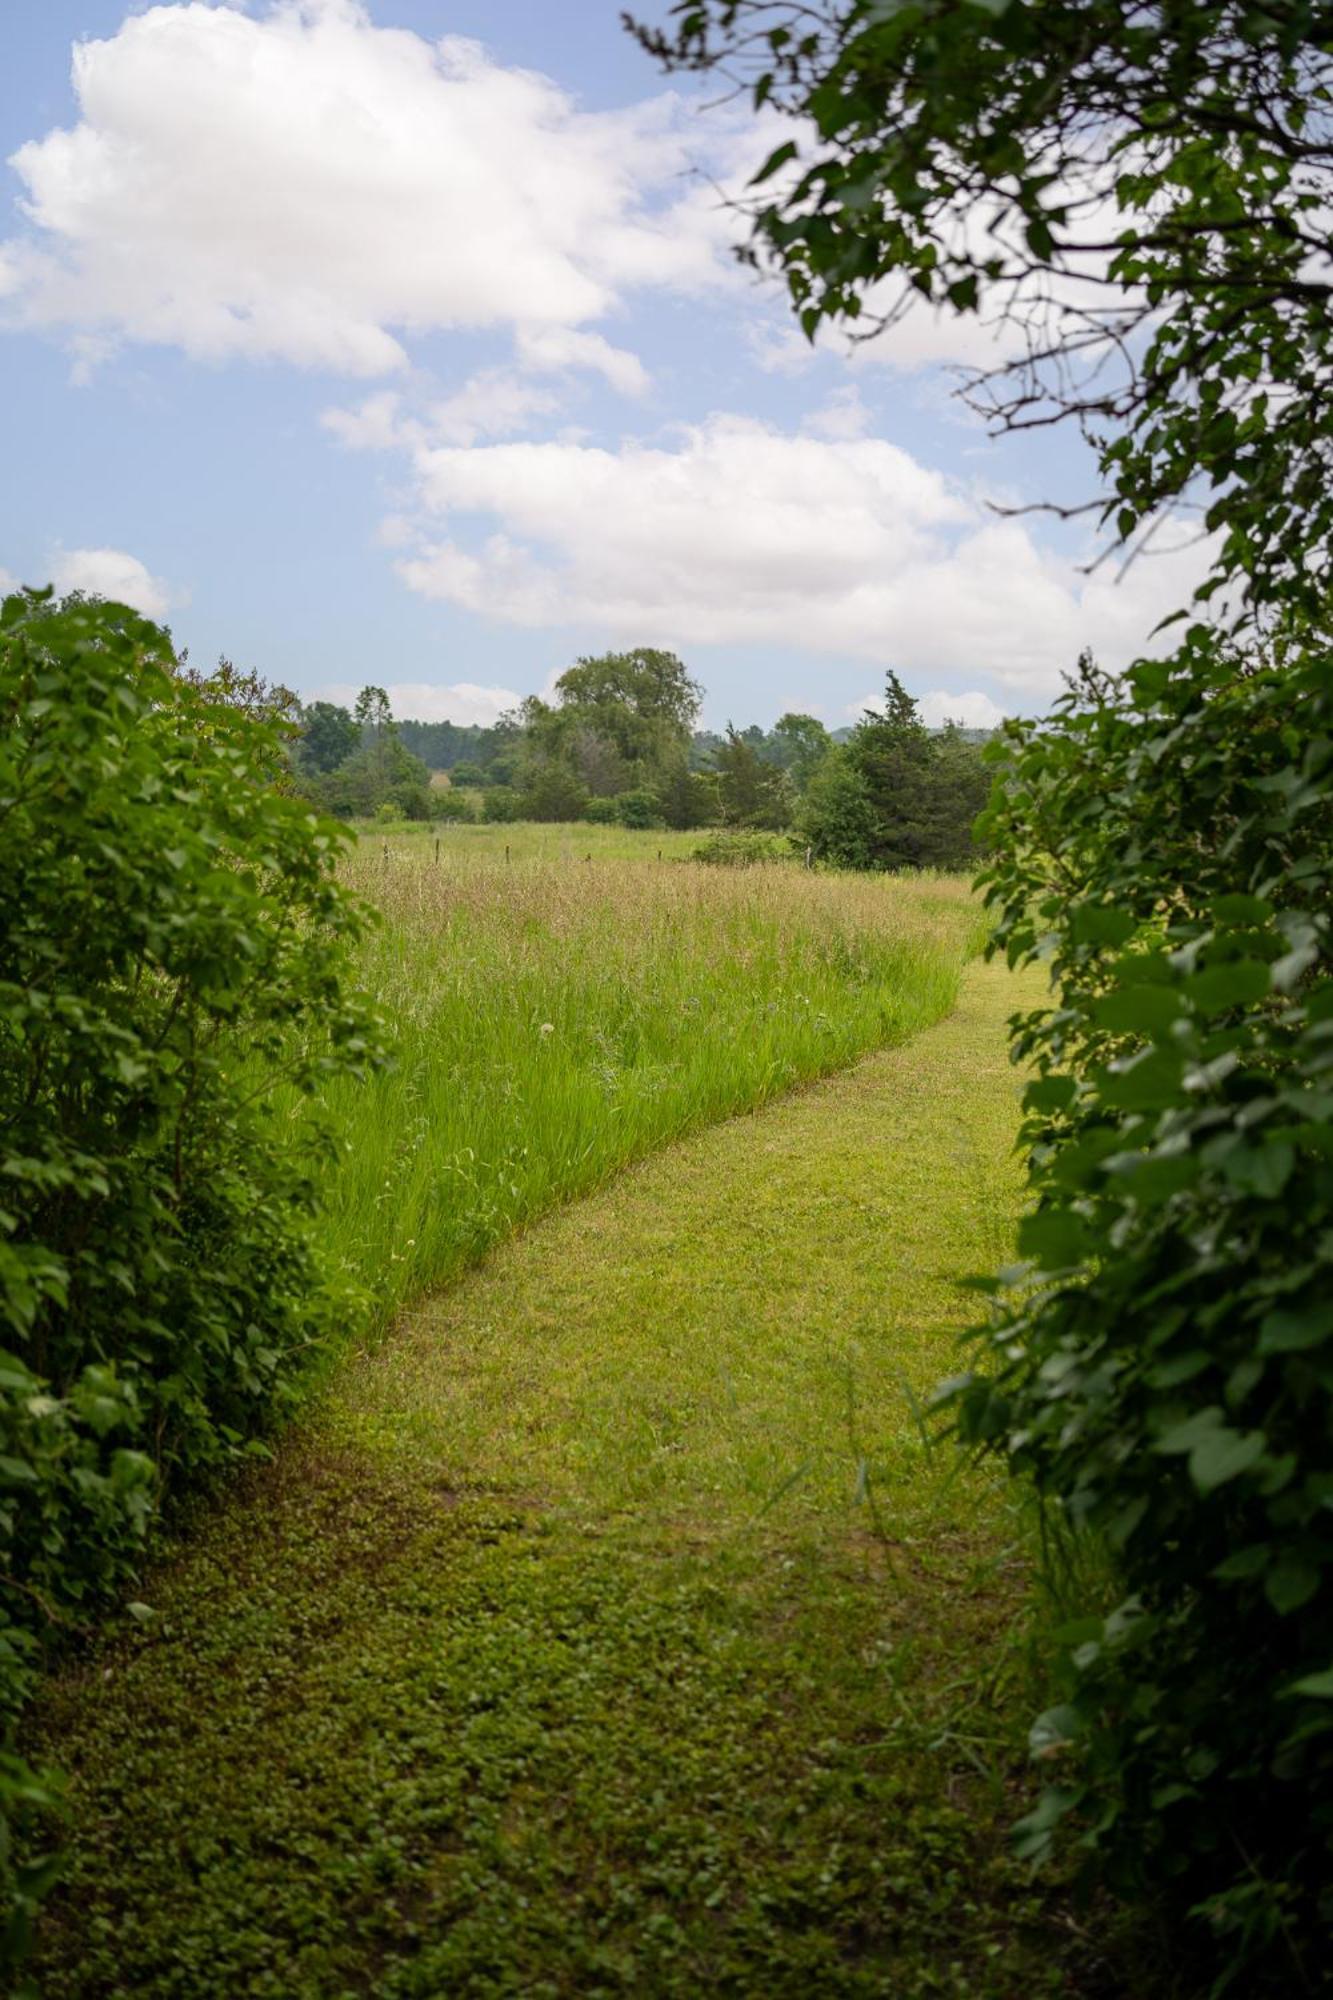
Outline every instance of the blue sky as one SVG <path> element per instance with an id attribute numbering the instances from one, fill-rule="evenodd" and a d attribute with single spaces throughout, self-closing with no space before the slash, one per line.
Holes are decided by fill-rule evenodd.
<path id="1" fill-rule="evenodd" d="M 661 78 L 602 1 L 222 0 L 127 8 L 123 0 L 43 0 L 10 14 L 0 90 L 0 155 L 7 160 L 0 228 L 0 433 L 9 474 L 0 493 L 0 571 L 12 579 L 100 588 L 164 617 L 198 664 L 224 654 L 314 696 L 385 683 L 399 713 L 484 721 L 583 654 L 634 643 L 674 646 L 708 690 L 706 718 L 768 721 L 791 706 L 844 722 L 895 667 L 934 717 L 1039 711 L 1084 643 L 1116 665 L 1179 598 L 1186 559 L 1086 577 L 1076 535 L 991 515 L 985 501 L 1086 492 L 1090 474 L 1072 441 L 992 445 L 951 399 L 948 364 L 978 355 L 977 329 L 919 318 L 852 358 L 833 340 L 812 355 L 794 332 L 780 293 L 739 272 L 727 251 L 737 229 L 713 189 L 739 187 L 773 140 L 751 117 Z"/>

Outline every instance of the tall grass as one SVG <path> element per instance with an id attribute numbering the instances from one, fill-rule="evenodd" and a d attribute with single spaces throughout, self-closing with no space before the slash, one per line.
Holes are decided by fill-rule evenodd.
<path id="1" fill-rule="evenodd" d="M 793 866 L 723 871 L 656 855 L 695 838 L 596 828 L 499 828 L 447 829 L 436 855 L 434 834 L 369 833 L 346 864 L 349 880 L 382 910 L 384 921 L 365 946 L 363 976 L 389 1013 L 396 1039 L 396 1066 L 369 1085 L 336 1084 L 327 1100 L 344 1147 L 321 1228 L 351 1274 L 371 1293 L 374 1322 L 381 1323 L 410 1295 L 451 1275 L 529 1218 L 685 1130 L 742 1110 L 928 1024 L 951 1008 L 962 962 L 978 940 L 978 911 L 962 881 L 950 878 L 891 879 L 813 874 Z"/>

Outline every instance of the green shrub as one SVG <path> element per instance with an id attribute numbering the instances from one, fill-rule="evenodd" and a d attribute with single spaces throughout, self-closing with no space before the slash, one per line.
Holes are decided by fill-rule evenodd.
<path id="1" fill-rule="evenodd" d="M 614 800 L 615 820 L 625 828 L 643 830 L 662 827 L 664 823 L 656 795 L 648 789 L 641 788 L 618 794 Z"/>
<path id="2" fill-rule="evenodd" d="M 613 825 L 618 823 L 618 806 L 616 798 L 594 797 L 588 800 L 583 813 L 584 820 L 589 823 L 603 825 Z"/>
<path id="3" fill-rule="evenodd" d="M 1236 659 L 1197 626 L 1172 664 L 1141 663 L 1126 686 L 1091 680 L 1089 704 L 1069 697 L 1048 724 L 1009 726 L 990 823 L 998 856 L 985 877 L 999 945 L 1015 963 L 1052 955 L 1056 1001 L 1015 1021 L 1015 1055 L 1036 1065 L 1025 1099 L 1035 1201 L 1019 1241 L 1027 1266 L 999 1288 L 984 1371 L 953 1388 L 960 1431 L 1031 1475 L 1071 1529 L 1102 1541 L 1122 1581 L 1123 1600 L 1108 1618 L 1093 1606 L 1064 1633 L 1063 1700 L 1037 1722 L 1032 1744 L 1056 1780 L 1022 1830 L 1030 1852 L 1042 1852 L 1067 1814 L 1114 1885 L 1167 1893 L 1176 1911 L 1204 1917 L 1249 1991 L 1291 1980 L 1292 1951 L 1317 1965 L 1333 1912 L 1333 735 L 1333 678 L 1323 655 L 1292 653 L 1278 666 Z"/>
<path id="4" fill-rule="evenodd" d="M 469 795 L 452 788 L 433 788 L 429 795 L 429 816 L 434 820 L 450 822 L 473 821 L 475 817 Z"/>
<path id="5" fill-rule="evenodd" d="M 519 820 L 521 812 L 521 802 L 519 794 L 509 785 L 495 784 L 488 788 L 483 796 L 481 817 L 484 823 L 510 823 Z"/>
<path id="6" fill-rule="evenodd" d="M 718 830 L 692 850 L 690 859 L 712 865 L 744 867 L 790 859 L 789 843 L 773 835 L 759 831 Z"/>
<path id="7" fill-rule="evenodd" d="M 317 1125 L 274 1100 L 275 1085 L 308 1094 L 330 1073 L 363 1070 L 375 1055 L 371 1022 L 343 988 L 345 948 L 362 926 L 358 908 L 332 878 L 339 831 L 284 791 L 286 726 L 228 703 L 219 685 L 180 677 L 166 635 L 123 607 L 22 593 L 0 610 L 0 1166 L 0 1713 L 13 1722 L 47 1638 L 121 1594 L 167 1491 L 236 1462 L 289 1403 L 301 1359 L 348 1311 L 312 1251 L 308 1234 L 321 1141 Z M 13 1849 L 0 1842 L 0 1884 L 12 1957 L 21 1949 L 35 1891 Z M 0 1785 L 21 1806 L 29 1777 L 7 1764 Z"/>

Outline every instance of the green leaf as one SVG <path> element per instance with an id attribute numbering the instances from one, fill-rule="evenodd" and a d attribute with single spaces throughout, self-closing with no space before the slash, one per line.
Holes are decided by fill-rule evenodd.
<path id="1" fill-rule="evenodd" d="M 1260 1352 L 1266 1354 L 1304 1351 L 1321 1345 L 1333 1337 L 1333 1299 L 1300 1306 L 1277 1308 L 1265 1316 L 1260 1327 L 1258 1346 Z"/>
<path id="2" fill-rule="evenodd" d="M 1051 1075 L 1035 1079 L 1026 1086 L 1023 1095 L 1024 1108 L 1032 1111 L 1057 1112 L 1069 1109 L 1077 1094 L 1077 1084 L 1073 1077 L 1061 1075 Z"/>
<path id="3" fill-rule="evenodd" d="M 1204 969 L 1185 981 L 1183 993 L 1199 1013 L 1209 1017 L 1240 1006 L 1249 1005 L 1268 995 L 1271 989 L 1270 968 L 1265 962 L 1252 959 L 1242 959 Z"/>
<path id="4" fill-rule="evenodd" d="M 1265 1594 L 1279 1615 L 1288 1615 L 1304 1606 L 1317 1592 L 1321 1579 L 1319 1569 L 1289 1550 L 1283 1553 L 1265 1578 Z"/>
<path id="5" fill-rule="evenodd" d="M 1081 1217 L 1067 1210 L 1049 1209 L 1026 1215 L 1020 1222 L 1017 1247 L 1022 1256 L 1031 1259 L 1042 1271 L 1053 1272 L 1079 1264 L 1087 1253 L 1089 1245 L 1088 1230 Z"/>
<path id="6" fill-rule="evenodd" d="M 1034 1758 L 1045 1759 L 1061 1753 L 1070 1747 L 1083 1733 L 1083 1725 L 1078 1710 L 1067 1704 L 1061 1704 L 1047 1710 L 1034 1721 L 1029 1732 L 1029 1748 Z"/>
<path id="7" fill-rule="evenodd" d="M 1238 1147 L 1227 1156 L 1223 1169 L 1226 1178 L 1234 1187 L 1271 1201 L 1281 1194 L 1295 1167 L 1295 1150 L 1285 1141 L 1273 1140 L 1263 1144 Z"/>
<path id="8" fill-rule="evenodd" d="M 1302 1677 L 1284 1687 L 1281 1692 L 1284 1697 L 1301 1696 L 1324 1700 L 1333 1700 L 1333 1666 L 1326 1670 L 1316 1672 Z"/>
<path id="9" fill-rule="evenodd" d="M 768 180 L 786 164 L 797 157 L 799 148 L 795 141 L 788 140 L 772 151 L 748 185 L 757 186 Z"/>
<path id="10" fill-rule="evenodd" d="M 1089 903 L 1075 905 L 1070 918 L 1070 931 L 1076 943 L 1117 946 L 1126 942 L 1138 928 L 1138 919 L 1121 908 Z"/>
<path id="11" fill-rule="evenodd" d="M 1227 1428 L 1222 1428 L 1201 1440 L 1190 1453 L 1189 1472 L 1200 1493 L 1208 1493 L 1249 1470 L 1264 1456 L 1268 1442 L 1262 1432 L 1241 1433 Z"/>
<path id="12" fill-rule="evenodd" d="M 1165 1033 L 1182 1014 L 1182 1001 L 1177 990 L 1161 986 L 1141 984 L 1116 989 L 1096 1002 L 1091 1011 L 1096 1025 L 1110 1032 L 1150 1035 Z"/>

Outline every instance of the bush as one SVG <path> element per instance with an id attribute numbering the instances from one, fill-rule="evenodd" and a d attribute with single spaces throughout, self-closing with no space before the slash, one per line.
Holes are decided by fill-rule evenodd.
<path id="1" fill-rule="evenodd" d="M 486 823 L 509 823 L 519 820 L 521 803 L 518 793 L 506 785 L 493 785 L 486 790 L 482 802 L 482 820 Z"/>
<path id="2" fill-rule="evenodd" d="M 719 830 L 691 851 L 691 859 L 710 865 L 747 867 L 791 858 L 788 843 L 772 835 L 758 831 Z"/>
<path id="3" fill-rule="evenodd" d="M 1029 1852 L 1042 1853 L 1067 1814 L 1114 1885 L 1167 1892 L 1178 1910 L 1202 1916 L 1252 1993 L 1268 1974 L 1288 1991 L 1293 1952 L 1317 1965 L 1333 1912 L 1333 756 L 1333 679 L 1323 655 L 1292 653 L 1278 666 L 1237 659 L 1196 626 L 1175 662 L 1139 664 L 1125 686 L 1089 680 L 1090 705 L 1067 699 L 1048 725 L 1009 725 L 989 827 L 1000 855 L 985 878 L 1000 946 L 1016 964 L 1053 954 L 1058 1001 L 1016 1020 L 1015 1054 L 1037 1068 L 1024 1096 L 1035 1204 L 1019 1239 L 1028 1267 L 998 1293 L 984 1371 L 953 1390 L 960 1431 L 1031 1475 L 1071 1530 L 1100 1538 L 1120 1575 L 1123 1599 L 1108 1618 L 1094 1605 L 1064 1633 L 1063 1700 L 1035 1725 L 1033 1748 L 1058 1776 L 1022 1830 Z"/>
<path id="4" fill-rule="evenodd" d="M 595 798 L 588 799 L 583 816 L 587 823 L 602 825 L 612 825 L 618 823 L 617 801 L 612 798 Z"/>
<path id="5" fill-rule="evenodd" d="M 433 820 L 451 822 L 471 822 L 475 817 L 468 795 L 451 788 L 433 788 L 429 795 L 429 813 Z"/>
<path id="6" fill-rule="evenodd" d="M 572 822 L 582 818 L 588 801 L 588 791 L 579 778 L 555 757 L 537 759 L 527 768 L 520 797 L 522 817 L 539 822 Z"/>
<path id="7" fill-rule="evenodd" d="M 643 830 L 662 827 L 664 823 L 659 808 L 657 797 L 652 791 L 640 788 L 619 794 L 613 801 L 616 821 L 625 828 Z"/>
<path id="8" fill-rule="evenodd" d="M 121 1594 L 166 1493 L 238 1461 L 289 1403 L 303 1356 L 345 1323 L 346 1311 L 309 1246 L 319 1131 L 273 1099 L 279 1082 L 309 1094 L 328 1073 L 363 1069 L 374 1057 L 371 1023 L 344 992 L 344 955 L 363 920 L 332 874 L 339 831 L 281 791 L 287 731 L 279 721 L 229 706 L 214 683 L 181 679 L 165 634 L 122 607 L 82 601 L 56 606 L 47 592 L 7 598 L 0 620 L 0 1294 L 0 1713 L 13 1721 L 47 1640 Z M 16 1954 L 40 1883 L 0 1843 L 0 1886 Z M 28 1778 L 6 1763 L 0 1782 L 21 1807 Z"/>

